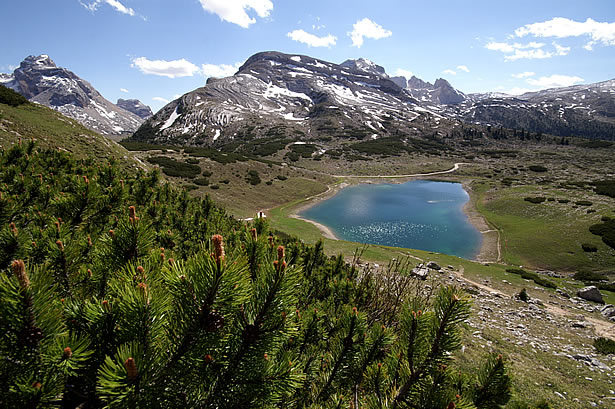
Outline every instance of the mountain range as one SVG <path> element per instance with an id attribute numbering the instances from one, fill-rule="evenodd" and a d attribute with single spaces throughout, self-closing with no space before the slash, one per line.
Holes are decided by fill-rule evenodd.
<path id="1" fill-rule="evenodd" d="M 347 60 L 337 64 L 302 55 L 294 55 L 271 51 L 258 53 L 249 58 L 232 77 L 209 78 L 205 86 L 183 95 L 165 106 L 154 115 L 149 107 L 136 100 L 119 99 L 116 105 L 107 100 L 89 83 L 65 68 L 58 68 L 48 55 L 27 57 L 12 74 L 0 74 L 0 83 L 17 91 L 32 101 L 46 105 L 105 135 L 120 134 L 133 134 L 132 139 L 146 142 L 220 146 L 243 137 L 293 136 L 298 139 L 332 137 L 359 139 L 373 139 L 400 134 L 410 136 L 445 135 L 463 124 L 509 128 L 561 136 L 576 136 L 599 139 L 615 140 L 615 80 L 528 93 L 517 96 L 496 93 L 466 94 L 454 88 L 447 80 L 440 78 L 431 83 L 416 77 L 389 76 L 384 68 L 366 59 Z"/>
<path id="2" fill-rule="evenodd" d="M 18 92 L 31 101 L 42 104 L 60 112 L 68 117 L 76 120 L 85 126 L 104 135 L 130 134 L 140 126 L 144 119 L 151 115 L 151 110 L 136 100 L 120 100 L 117 105 L 107 100 L 89 83 L 67 69 L 58 67 L 49 56 L 44 55 L 26 57 L 12 74 L 0 74 L 0 84 L 12 89 Z"/>
<path id="3" fill-rule="evenodd" d="M 390 77 L 381 66 L 365 59 L 351 60 L 336 64 L 301 55 L 292 55 L 275 52 L 262 52 L 250 57 L 233 76 L 220 79 L 209 79 L 207 84 L 171 102 L 146 121 L 132 137 L 137 140 L 159 143 L 175 143 L 193 145 L 220 145 L 244 136 L 263 137 L 284 133 L 300 138 L 339 137 L 361 139 L 372 139 L 401 134 L 412 136 L 445 134 L 463 123 L 519 129 L 562 136 L 576 136 L 604 139 L 615 139 L 615 80 L 524 94 L 516 97 L 499 94 L 465 94 L 455 89 L 444 79 L 437 79 L 433 84 L 417 78 Z"/>

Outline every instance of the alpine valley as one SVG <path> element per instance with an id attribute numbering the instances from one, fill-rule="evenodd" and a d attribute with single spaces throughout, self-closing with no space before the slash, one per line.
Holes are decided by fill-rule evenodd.
<path id="1" fill-rule="evenodd" d="M 302 55 L 269 51 L 251 55 L 233 76 L 212 79 L 154 112 L 137 99 L 107 100 L 88 82 L 44 55 L 27 57 L 12 74 L 0 74 L 0 334 L 0 407 L 37 408 L 313 408 L 530 409 L 612 407 L 615 400 L 615 107 L 615 80 L 539 91 L 519 95 L 463 93 L 441 77 L 432 83 L 416 77 L 390 76 L 383 67 L 364 58 L 335 63 Z M 338 240 L 327 227 L 302 218 L 303 210 L 353 184 L 401 183 L 418 179 L 457 183 L 458 211 L 480 242 L 480 253 L 470 259 L 424 250 Z M 100 5 L 136 13 L 116 1 L 85 5 L 93 14 Z M 424 196 L 423 210 L 444 199 Z"/>

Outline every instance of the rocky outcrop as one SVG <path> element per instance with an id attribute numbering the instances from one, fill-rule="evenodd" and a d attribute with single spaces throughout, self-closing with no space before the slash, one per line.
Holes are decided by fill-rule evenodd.
<path id="1" fill-rule="evenodd" d="M 151 108 L 143 103 L 137 99 L 123 99 L 119 98 L 116 105 L 123 109 L 124 109 L 138 116 L 143 119 L 147 119 L 153 115 Z"/>
<path id="2" fill-rule="evenodd" d="M 65 115 L 78 121 L 85 126 L 102 134 L 110 135 L 115 134 L 130 133 L 136 130 L 143 120 L 136 115 L 115 105 L 103 97 L 91 84 L 65 68 L 58 67 L 48 55 L 28 56 L 11 75 L 3 75 L 0 79 L 0 83 L 18 92 L 30 100 L 47 106 Z"/>

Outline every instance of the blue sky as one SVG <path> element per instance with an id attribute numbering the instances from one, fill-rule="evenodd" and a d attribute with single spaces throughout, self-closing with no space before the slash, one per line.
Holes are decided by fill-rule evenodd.
<path id="1" fill-rule="evenodd" d="M 119 98 L 137 98 L 156 110 L 179 95 L 204 85 L 207 77 L 232 74 L 241 63 L 256 52 L 270 50 L 307 55 L 338 63 L 350 58 L 365 57 L 384 67 L 390 75 L 411 73 L 428 82 L 442 76 L 463 92 L 495 91 L 519 93 L 526 90 L 602 81 L 615 78 L 615 6 L 612 0 L 519 0 L 511 1 L 433 0 L 429 1 L 401 0 L 126 0 L 7 0 L 0 3 L 2 50 L 0 57 L 0 72 L 10 72 L 28 55 L 48 54 L 58 65 L 69 69 L 90 82 L 108 99 L 114 102 Z"/>

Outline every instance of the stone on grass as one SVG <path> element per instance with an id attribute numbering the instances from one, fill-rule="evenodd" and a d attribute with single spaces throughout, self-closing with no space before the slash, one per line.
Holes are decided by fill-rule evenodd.
<path id="1" fill-rule="evenodd" d="M 603 300 L 602 295 L 596 286 L 589 286 L 578 290 L 577 292 L 577 296 L 585 300 L 594 302 L 604 304 Z"/>

